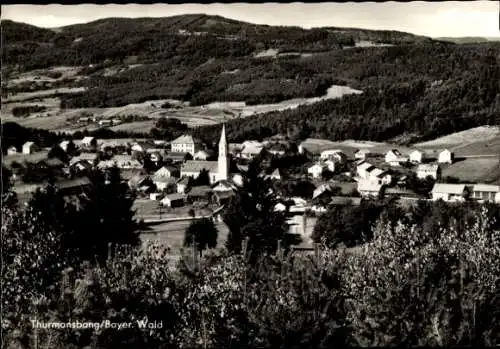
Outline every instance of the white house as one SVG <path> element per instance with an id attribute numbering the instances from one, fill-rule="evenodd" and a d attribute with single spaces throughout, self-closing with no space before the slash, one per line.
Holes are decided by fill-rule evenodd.
<path id="1" fill-rule="evenodd" d="M 364 160 L 369 157 L 373 155 L 373 153 L 368 149 L 361 149 L 357 151 L 354 156 L 356 160 Z"/>
<path id="2" fill-rule="evenodd" d="M 338 167 L 339 162 L 338 161 L 330 160 L 331 159 L 324 161 L 324 166 L 325 164 L 326 169 L 328 169 L 328 171 L 335 172 Z"/>
<path id="3" fill-rule="evenodd" d="M 59 144 L 59 147 L 65 151 L 66 153 L 68 149 L 68 148 L 72 142 L 67 140 L 63 141 Z"/>
<path id="4" fill-rule="evenodd" d="M 438 163 L 445 163 L 452 164 L 454 159 L 454 154 L 450 151 L 447 149 L 446 149 L 439 153 L 438 159 Z"/>
<path id="5" fill-rule="evenodd" d="M 193 157 L 194 160 L 209 160 L 215 157 L 215 155 L 213 151 L 207 150 L 201 150 L 197 152 L 196 152 Z"/>
<path id="6" fill-rule="evenodd" d="M 143 166 L 137 159 L 133 159 L 131 156 L 127 155 L 115 155 L 112 159 L 112 160 L 117 167 L 121 169 L 138 169 L 143 168 Z"/>
<path id="7" fill-rule="evenodd" d="M 430 176 L 431 177 L 436 180 L 440 178 L 441 173 L 440 168 L 438 164 L 421 164 L 417 166 L 416 172 L 417 178 L 422 179 L 424 179 Z"/>
<path id="8" fill-rule="evenodd" d="M 165 196 L 161 201 L 161 205 L 167 207 L 171 207 L 171 208 L 184 206 L 186 199 L 186 195 L 181 193 L 173 193 L 175 194 L 170 194 Z"/>
<path id="9" fill-rule="evenodd" d="M 323 160 L 330 160 L 335 162 L 344 163 L 347 161 L 347 157 L 342 151 L 338 149 L 333 149 L 335 150 L 326 150 L 322 152 L 321 151 L 320 158 Z"/>
<path id="10" fill-rule="evenodd" d="M 8 148 L 7 151 L 7 155 L 12 155 L 17 154 L 17 148 L 14 146 L 12 146 Z"/>
<path id="11" fill-rule="evenodd" d="M 440 183 L 436 183 L 433 188 L 431 192 L 432 196 L 432 200 L 437 200 L 441 199 L 444 201 L 464 201 L 466 196 L 469 191 L 465 184 L 454 184 Z"/>
<path id="12" fill-rule="evenodd" d="M 362 178 L 363 179 L 368 179 L 370 171 L 374 169 L 375 168 L 372 164 L 365 162 L 362 163 L 358 165 L 356 170 L 358 177 Z"/>
<path id="13" fill-rule="evenodd" d="M 189 153 L 193 156 L 200 150 L 202 145 L 201 141 L 194 138 L 190 135 L 182 135 L 176 139 L 171 142 L 171 151 L 177 153 Z"/>
<path id="14" fill-rule="evenodd" d="M 424 154 L 423 152 L 418 150 L 413 150 L 415 151 L 411 152 L 409 157 L 410 161 L 410 162 L 415 163 L 422 163 L 422 162 L 424 159 Z"/>
<path id="15" fill-rule="evenodd" d="M 359 193 L 363 196 L 368 197 L 376 197 L 380 195 L 382 188 L 382 184 L 376 181 L 368 180 L 359 180 L 358 183 L 357 189 Z"/>
<path id="16" fill-rule="evenodd" d="M 500 186 L 498 185 L 476 184 L 472 186 L 471 191 L 471 195 L 470 197 L 475 200 L 477 200 L 483 202 L 489 201 L 490 202 L 495 202 L 496 198 L 500 193 Z"/>
<path id="17" fill-rule="evenodd" d="M 369 179 L 372 181 L 387 185 L 391 184 L 392 180 L 392 177 L 388 172 L 378 168 L 375 168 L 370 171 L 369 172 Z"/>
<path id="18" fill-rule="evenodd" d="M 113 126 L 113 121 L 108 119 L 104 119 L 106 120 L 100 120 L 98 123 L 100 127 L 109 127 Z"/>
<path id="19" fill-rule="evenodd" d="M 403 156 L 397 149 L 392 149 L 387 152 L 385 156 L 385 162 L 390 164 L 393 166 L 399 166 L 400 164 L 408 161 L 408 158 Z"/>
<path id="20" fill-rule="evenodd" d="M 33 142 L 27 141 L 29 142 L 24 143 L 22 149 L 22 153 L 25 154 L 31 154 L 36 152 L 37 150 L 38 152 L 38 148 L 34 142 Z"/>
<path id="21" fill-rule="evenodd" d="M 264 147 L 262 143 L 256 141 L 250 140 L 251 141 L 246 141 L 242 143 L 242 148 L 237 155 L 241 158 L 248 159 L 252 159 L 263 151 Z"/>
<path id="22" fill-rule="evenodd" d="M 276 180 L 280 180 L 282 178 L 280 172 L 278 168 L 276 168 L 271 174 L 267 175 L 264 177 L 265 179 Z"/>
<path id="23" fill-rule="evenodd" d="M 322 165 L 324 164 L 317 163 L 308 168 L 308 174 L 309 174 L 314 178 L 316 179 L 321 177 L 325 166 Z"/>
<path id="24" fill-rule="evenodd" d="M 175 183 L 177 178 L 179 178 L 179 172 L 176 167 L 168 166 L 164 166 L 155 172 L 152 178 L 157 188 L 161 191 L 167 188 L 169 184 L 174 183 Z"/>
<path id="25" fill-rule="evenodd" d="M 97 139 L 96 141 L 95 137 L 84 137 L 81 143 L 82 147 L 83 148 L 88 150 L 95 149 L 97 146 Z"/>

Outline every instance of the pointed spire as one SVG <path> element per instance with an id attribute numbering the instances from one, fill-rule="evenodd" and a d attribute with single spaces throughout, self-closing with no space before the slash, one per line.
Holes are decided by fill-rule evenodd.
<path id="1" fill-rule="evenodd" d="M 227 143 L 226 136 L 225 125 L 225 121 L 223 124 L 220 140 L 219 143 L 220 144 L 224 143 L 225 144 Z"/>

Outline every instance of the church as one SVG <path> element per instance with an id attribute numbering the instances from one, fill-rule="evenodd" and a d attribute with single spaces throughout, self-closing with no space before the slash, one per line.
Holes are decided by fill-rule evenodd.
<path id="1" fill-rule="evenodd" d="M 229 179 L 229 169 L 228 144 L 226 137 L 225 125 L 223 125 L 218 147 L 218 161 L 194 160 L 189 160 L 184 163 L 181 168 L 181 177 L 191 177 L 196 178 L 203 169 L 208 171 L 211 184 L 221 181 Z"/>

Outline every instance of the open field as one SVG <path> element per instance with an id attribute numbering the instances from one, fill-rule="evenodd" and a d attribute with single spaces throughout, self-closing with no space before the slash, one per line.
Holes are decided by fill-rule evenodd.
<path id="1" fill-rule="evenodd" d="M 458 156 L 469 156 L 492 155 L 498 155 L 500 158 L 500 133 L 496 136 L 488 139 L 480 138 L 476 141 L 471 143 L 460 146 L 454 147 L 453 150 Z"/>
<path id="2" fill-rule="evenodd" d="M 162 117 L 173 117 L 177 118 L 190 127 L 194 127 L 217 124 L 225 120 L 242 117 L 247 117 L 273 111 L 279 111 L 296 108 L 301 105 L 309 105 L 327 99 L 340 98 L 347 94 L 359 94 L 363 92 L 346 86 L 332 85 L 324 96 L 311 98 L 297 98 L 283 101 L 278 103 L 255 105 L 247 105 L 243 102 L 215 102 L 200 106 L 191 106 L 180 101 L 168 99 L 164 100 L 152 100 L 120 107 L 96 108 L 60 109 L 60 99 L 51 97 L 55 93 L 68 93 L 81 92 L 84 88 L 63 88 L 16 94 L 3 100 L 2 109 L 3 121 L 11 121 L 16 122 L 23 126 L 46 129 L 54 131 L 71 132 L 98 129 L 98 124 L 82 125 L 77 124 L 76 120 L 84 114 L 103 119 L 113 118 L 119 116 L 134 115 L 149 117 L 152 121 L 145 121 L 121 124 L 111 128 L 117 130 L 144 132 L 148 132 L 154 125 L 155 120 Z M 35 113 L 31 116 L 26 118 L 17 118 L 12 115 L 12 108 L 27 105 L 36 105 L 43 106 L 47 109 L 41 113 Z M 174 104 L 175 108 L 164 109 L 160 107 L 166 102 Z"/>
<path id="3" fill-rule="evenodd" d="M 132 209 L 136 211 L 136 218 L 143 219 L 160 219 L 181 217 L 185 217 L 189 216 L 189 210 L 193 207 L 189 206 L 174 208 L 170 208 L 162 207 L 160 211 L 160 201 L 156 201 L 147 199 L 137 199 L 134 203 Z M 195 216 L 202 216 L 209 215 L 212 211 L 208 209 L 203 209 L 195 208 Z"/>
<path id="4" fill-rule="evenodd" d="M 500 184 L 500 162 L 498 158 L 494 157 L 488 158 L 468 158 L 457 162 L 451 165 L 443 167 L 442 177 L 450 176 L 458 178 L 465 181 Z"/>
<path id="5" fill-rule="evenodd" d="M 178 261 L 181 255 L 181 248 L 183 247 L 184 235 L 185 230 L 189 225 L 191 221 L 181 221 L 177 222 L 173 222 L 160 224 L 149 227 L 148 231 L 143 231 L 140 235 L 141 241 L 144 243 L 148 241 L 158 241 L 165 244 L 170 247 L 171 251 L 169 255 L 172 262 Z M 217 222 L 216 227 L 218 230 L 217 248 L 223 247 L 227 238 L 229 231 L 226 225 L 222 222 Z"/>
<path id="6" fill-rule="evenodd" d="M 301 143 L 306 145 L 307 148 L 316 152 L 320 152 L 325 150 L 338 149 L 344 152 L 348 157 L 353 158 L 355 153 L 360 149 L 368 149 L 374 153 L 383 154 L 392 149 L 397 149 L 404 154 L 408 154 L 415 149 L 414 148 L 401 146 L 383 142 L 360 141 L 354 140 L 336 141 L 332 141 L 321 139 L 314 139 L 310 138 Z"/>
<path id="7" fill-rule="evenodd" d="M 427 148 L 455 148 L 457 149 L 465 146 L 470 143 L 483 142 L 498 139 L 500 144 L 500 127 L 496 126 L 481 126 L 444 136 L 433 140 L 415 144 L 416 147 Z"/>

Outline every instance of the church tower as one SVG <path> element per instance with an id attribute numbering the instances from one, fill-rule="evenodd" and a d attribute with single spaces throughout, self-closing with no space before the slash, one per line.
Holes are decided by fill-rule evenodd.
<path id="1" fill-rule="evenodd" d="M 217 180 L 227 180 L 229 176 L 229 165 L 228 150 L 228 146 L 225 129 L 225 124 L 223 124 L 221 135 L 219 143 L 218 156 L 218 176 Z"/>

